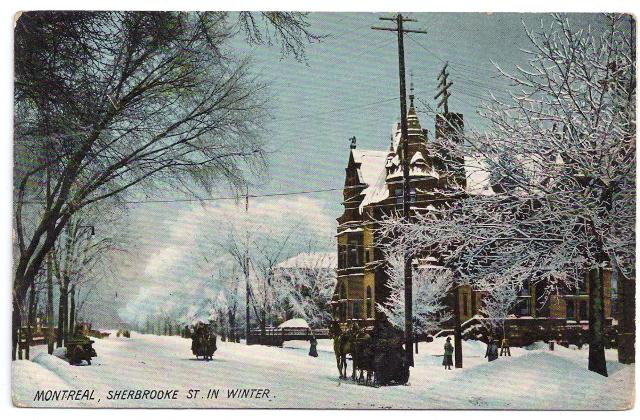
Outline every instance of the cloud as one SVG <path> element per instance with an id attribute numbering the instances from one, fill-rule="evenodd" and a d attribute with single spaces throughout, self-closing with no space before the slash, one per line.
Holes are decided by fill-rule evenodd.
<path id="1" fill-rule="evenodd" d="M 213 202 L 179 209 L 167 209 L 147 213 L 139 217 L 132 229 L 141 229 L 141 247 L 136 251 L 139 256 L 124 277 L 137 286 L 130 289 L 120 312 L 122 318 L 131 322 L 137 320 L 142 321 L 148 315 L 184 312 L 214 296 L 218 287 L 216 279 L 219 268 L 231 265 L 230 258 L 215 244 L 224 240 L 231 232 L 267 243 L 271 238 L 276 242 L 290 234 L 291 238 L 289 249 L 294 253 L 306 251 L 310 240 L 314 241 L 318 247 L 325 250 L 331 249 L 336 226 L 335 218 L 326 210 L 324 202 L 307 196 L 289 196 L 285 197 L 263 197 L 251 201 L 249 211 L 245 212 L 244 202 L 226 201 Z"/>

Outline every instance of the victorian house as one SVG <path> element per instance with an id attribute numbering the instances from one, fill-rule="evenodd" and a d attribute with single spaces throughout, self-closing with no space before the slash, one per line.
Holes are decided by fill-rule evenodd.
<path id="1" fill-rule="evenodd" d="M 358 148 L 353 138 L 346 168 L 343 198 L 344 213 L 337 219 L 338 279 L 332 302 L 333 319 L 338 321 L 345 327 L 349 321 L 356 320 L 362 325 L 371 325 L 380 314 L 376 310 L 376 304 L 383 304 L 388 297 L 384 257 L 375 244 L 376 221 L 395 212 L 401 215 L 403 207 L 403 175 L 400 154 L 400 124 L 393 126 L 388 150 L 371 150 Z M 454 197 L 445 193 L 449 180 L 441 162 L 433 151 L 434 144 L 429 138 L 429 131 L 422 128 L 414 107 L 414 98 L 412 94 L 407 115 L 408 131 L 408 154 L 410 161 L 410 174 L 409 179 L 411 207 L 411 212 L 425 212 L 436 209 Z M 588 319 L 588 298 L 586 290 L 573 291 L 569 294 L 553 295 L 542 308 L 533 285 L 522 290 L 518 305 L 514 310 L 514 315 L 523 320 L 554 320 L 552 324 L 557 325 L 556 321 L 581 323 Z M 482 165 L 470 158 L 464 157 L 464 172 L 456 182 L 465 186 L 465 194 L 494 194 L 488 171 L 480 169 Z M 465 322 L 479 313 L 482 303 L 482 291 L 473 290 L 467 285 L 456 289 L 451 301 L 453 306 L 456 298 L 461 322 Z M 458 113 L 436 114 L 435 137 L 455 134 L 463 129 L 463 115 Z M 610 277 L 608 273 L 605 277 L 605 316 L 611 318 Z M 427 257 L 413 262 L 422 265 L 437 264 L 436 258 Z"/>

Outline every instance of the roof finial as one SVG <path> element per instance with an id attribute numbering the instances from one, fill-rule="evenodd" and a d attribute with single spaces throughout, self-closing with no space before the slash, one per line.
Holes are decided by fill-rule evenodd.
<path id="1" fill-rule="evenodd" d="M 350 143 L 350 149 L 356 149 L 356 137 L 354 136 L 350 138 L 349 137 Z"/>

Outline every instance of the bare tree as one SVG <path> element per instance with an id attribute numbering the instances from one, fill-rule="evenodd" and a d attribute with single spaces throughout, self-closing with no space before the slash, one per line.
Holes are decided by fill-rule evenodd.
<path id="1" fill-rule="evenodd" d="M 43 262 L 72 216 L 83 207 L 111 197 L 120 197 L 132 187 L 172 186 L 192 194 L 199 188 L 207 192 L 222 185 L 236 188 L 243 185 L 247 171 L 264 167 L 264 148 L 260 136 L 267 103 L 266 86 L 250 73 L 250 61 L 232 55 L 227 45 L 236 30 L 227 13 L 127 12 L 26 12 L 18 19 L 15 32 L 15 162 L 16 166 L 14 212 L 18 253 L 14 277 L 13 344 L 26 294 Z M 282 37 L 299 38 L 307 35 L 305 15 L 277 19 L 277 12 L 268 20 L 277 38 L 294 46 L 301 44 Z"/>
<path id="2" fill-rule="evenodd" d="M 68 223 L 63 234 L 59 239 L 54 259 L 53 264 L 59 287 L 58 332 L 57 343 L 58 347 L 62 346 L 69 334 L 73 334 L 76 317 L 76 288 L 85 287 L 112 271 L 112 258 L 114 251 L 125 252 L 117 237 L 113 235 L 119 213 L 109 214 L 103 208 L 99 210 L 95 204 L 78 212 Z M 99 231 L 100 237 L 96 237 L 96 227 Z M 103 206 L 108 203 L 101 202 Z"/>

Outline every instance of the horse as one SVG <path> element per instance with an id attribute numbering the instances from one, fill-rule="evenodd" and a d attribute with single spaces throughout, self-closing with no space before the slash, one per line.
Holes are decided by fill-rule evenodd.
<path id="1" fill-rule="evenodd" d="M 354 370 L 359 370 L 359 375 L 357 382 L 367 385 L 375 382 L 375 353 L 371 334 L 364 329 L 359 330 L 352 343 L 352 354 Z M 363 376 L 366 371 L 366 378 Z"/>
<path id="2" fill-rule="evenodd" d="M 347 354 L 351 353 L 351 348 L 350 343 L 346 334 L 342 332 L 341 328 L 337 322 L 333 322 L 330 326 L 329 333 L 333 340 L 334 355 L 335 353 L 337 367 L 339 371 L 339 376 L 341 379 L 346 378 L 347 365 L 346 358 Z"/>
<path id="3" fill-rule="evenodd" d="M 352 324 L 350 329 L 343 332 L 338 323 L 333 323 L 330 327 L 329 332 L 334 341 L 334 351 L 339 372 L 340 378 L 343 379 L 347 377 L 347 355 L 351 353 L 352 359 L 352 373 L 351 377 L 353 381 L 364 382 L 364 371 L 367 370 L 367 378 L 365 382 L 370 382 L 373 364 L 368 362 L 372 361 L 371 336 L 359 327 L 356 323 Z M 357 380 L 356 372 L 359 368 L 361 374 Z"/>

